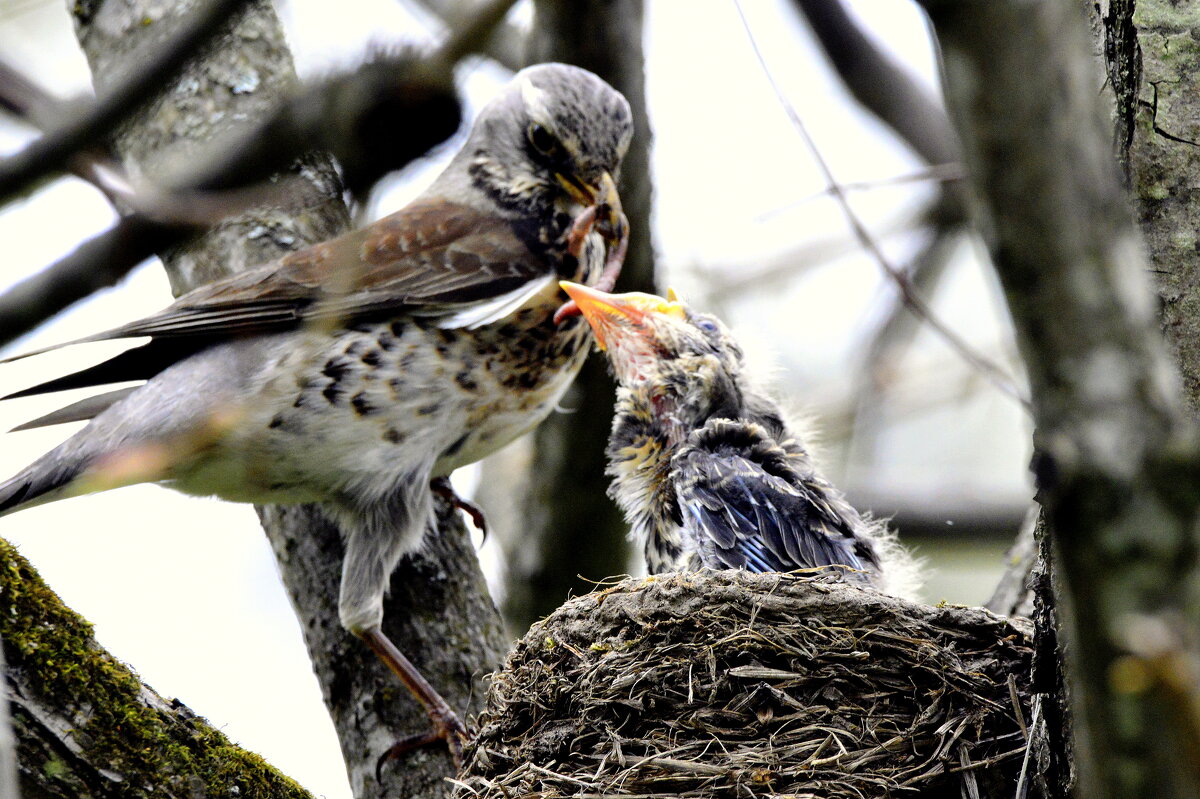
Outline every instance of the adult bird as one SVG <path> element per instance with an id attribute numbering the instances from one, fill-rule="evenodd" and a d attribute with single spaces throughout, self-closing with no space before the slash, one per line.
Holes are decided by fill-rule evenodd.
<path id="1" fill-rule="evenodd" d="M 625 512 L 635 539 L 642 542 L 649 572 L 736 568 L 760 572 L 826 567 L 850 581 L 885 588 L 881 548 L 889 545 L 882 526 L 863 517 L 819 474 L 801 440 L 791 431 L 777 403 L 750 383 L 743 371 L 743 352 L 717 318 L 693 310 L 681 301 L 640 293 L 612 294 L 564 281 L 562 285 L 588 320 L 618 382 L 615 415 L 607 451 L 610 494 Z"/>
<path id="2" fill-rule="evenodd" d="M 257 503 L 322 503 L 343 531 L 345 550 L 338 607 L 342 624 L 369 644 L 427 708 L 437 738 L 446 739 L 456 756 L 464 728 L 452 710 L 379 629 L 388 579 L 402 555 L 417 547 L 432 519 L 431 481 L 494 451 L 532 428 L 553 408 L 587 356 L 589 327 L 564 307 L 559 279 L 610 283 L 619 269 L 628 235 L 614 181 L 633 131 L 628 103 L 617 91 L 588 71 L 556 63 L 526 68 L 479 114 L 465 144 L 427 191 L 403 209 L 362 229 L 192 291 L 158 314 L 84 340 L 150 336 L 149 343 L 78 373 L 9 395 L 14 397 L 136 379 L 146 383 L 86 400 L 24 426 L 91 419 L 81 431 L 0 486 L 0 514 L 89 491 L 154 480 L 187 493 Z"/>

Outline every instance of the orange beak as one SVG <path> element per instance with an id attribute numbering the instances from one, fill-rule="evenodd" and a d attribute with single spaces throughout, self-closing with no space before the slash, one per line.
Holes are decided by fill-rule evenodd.
<path id="1" fill-rule="evenodd" d="M 684 319 L 684 306 L 679 302 L 640 292 L 611 294 L 569 281 L 560 281 L 560 285 L 575 302 L 595 333 L 598 347 L 603 351 L 620 338 L 632 335 L 645 337 L 652 334 L 655 316 L 660 315 Z"/>

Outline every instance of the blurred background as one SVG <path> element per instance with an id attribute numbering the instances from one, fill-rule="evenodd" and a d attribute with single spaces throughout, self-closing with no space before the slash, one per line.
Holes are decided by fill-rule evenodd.
<path id="1" fill-rule="evenodd" d="M 893 519 L 903 542 L 925 561 L 923 601 L 977 604 L 987 601 L 1005 565 L 1003 555 L 1029 507 L 1030 422 L 1019 402 L 927 325 L 916 323 L 876 254 L 856 235 L 794 119 L 797 115 L 886 262 L 907 271 L 941 322 L 1024 391 L 1003 305 L 978 243 L 936 212 L 957 171 L 954 163 L 928 164 L 850 97 L 791 4 L 769 0 L 678 3 L 649 0 L 645 16 L 646 100 L 651 125 L 652 230 L 656 279 L 728 321 L 745 347 L 755 372 L 812 432 L 811 442 L 828 476 L 858 507 Z M 100 641 L 166 696 L 174 696 L 321 796 L 349 797 L 338 749 L 269 548 L 250 507 L 191 498 L 144 485 L 39 508 L 0 521 L 0 535 L 16 543 L 69 605 L 93 622 Z M 356 62 L 372 48 L 437 37 L 441 22 L 425 6 L 392 0 L 278 1 L 302 78 Z M 108 202 L 85 183 L 65 178 L 0 211 L 0 236 L 5 252 L 0 289 L 54 261 L 114 221 Z M 525 511 L 513 498 L 534 455 L 528 439 L 454 479 L 485 506 L 496 530 L 480 551 L 494 594 L 520 632 L 539 604 L 526 596 L 531 581 L 509 576 L 533 572 L 522 536 Z M 91 91 L 63 0 L 8 0 L 0 5 L 0 55 L 63 98 Z M 81 304 L 5 351 L 3 356 L 81 336 L 157 310 L 172 300 L 159 265 L 148 262 L 119 286 Z M 937 93 L 937 62 L 921 12 L 908 2 L 850 2 L 858 21 L 919 85 Z M 0 394 L 98 360 L 123 345 L 93 344 L 0 366 Z M 402 206 L 426 184 L 459 144 L 458 140 L 380 184 L 362 214 L 373 219 Z M 71 432 L 70 426 L 5 435 L 0 440 L 0 477 L 11 474 Z M 459 72 L 470 104 L 478 108 L 512 73 L 496 62 L 476 58 Z M 6 430 L 76 397 L 60 395 L 0 403 L 0 429 Z M 33 131 L 0 116 L 0 153 L 15 152 L 33 137 Z M 603 572 L 565 568 L 590 580 L 642 568 L 634 556 Z M 513 10 L 512 24 L 528 25 L 532 13 L 525 2 Z M 568 396 L 556 425 L 580 410 Z"/>

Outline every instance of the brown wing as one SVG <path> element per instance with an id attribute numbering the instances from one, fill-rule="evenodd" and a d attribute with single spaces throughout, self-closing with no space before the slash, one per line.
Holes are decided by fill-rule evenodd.
<path id="1" fill-rule="evenodd" d="M 528 250 L 507 222 L 462 205 L 416 203 L 363 229 L 289 255 L 280 260 L 195 289 L 159 313 L 100 335 L 104 338 L 144 336 L 222 336 L 291 325 L 306 319 L 327 316 L 350 319 L 387 311 L 472 303 L 501 295 L 546 275 L 550 267 Z"/>
<path id="2" fill-rule="evenodd" d="M 349 320 L 383 312 L 426 309 L 449 314 L 512 292 L 526 284 L 546 278 L 552 267 L 531 253 L 506 222 L 462 205 L 416 203 L 365 228 L 291 254 L 282 259 L 197 288 L 157 314 L 79 341 L 151 336 L 151 341 L 92 367 L 0 398 L 4 399 L 152 377 L 166 367 L 225 337 L 293 326 L 307 319 L 326 317 Z"/>

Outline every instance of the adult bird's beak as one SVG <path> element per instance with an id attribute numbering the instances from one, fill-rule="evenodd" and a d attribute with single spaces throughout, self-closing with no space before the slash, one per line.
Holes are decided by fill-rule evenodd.
<path id="1" fill-rule="evenodd" d="M 611 294 L 569 281 L 560 281 L 560 285 L 575 302 L 595 333 L 598 347 L 603 351 L 621 339 L 633 336 L 652 336 L 656 317 L 660 315 L 684 319 L 684 307 L 680 302 L 666 300 L 658 296 L 637 292 Z"/>
<path id="2" fill-rule="evenodd" d="M 609 237 L 615 239 L 623 224 L 623 210 L 615 182 L 610 173 L 606 170 L 601 172 L 600 176 L 594 185 L 581 180 L 573 175 L 556 172 L 555 177 L 568 195 L 583 207 L 598 206 L 600 218 L 607 230 L 615 232 Z"/>

